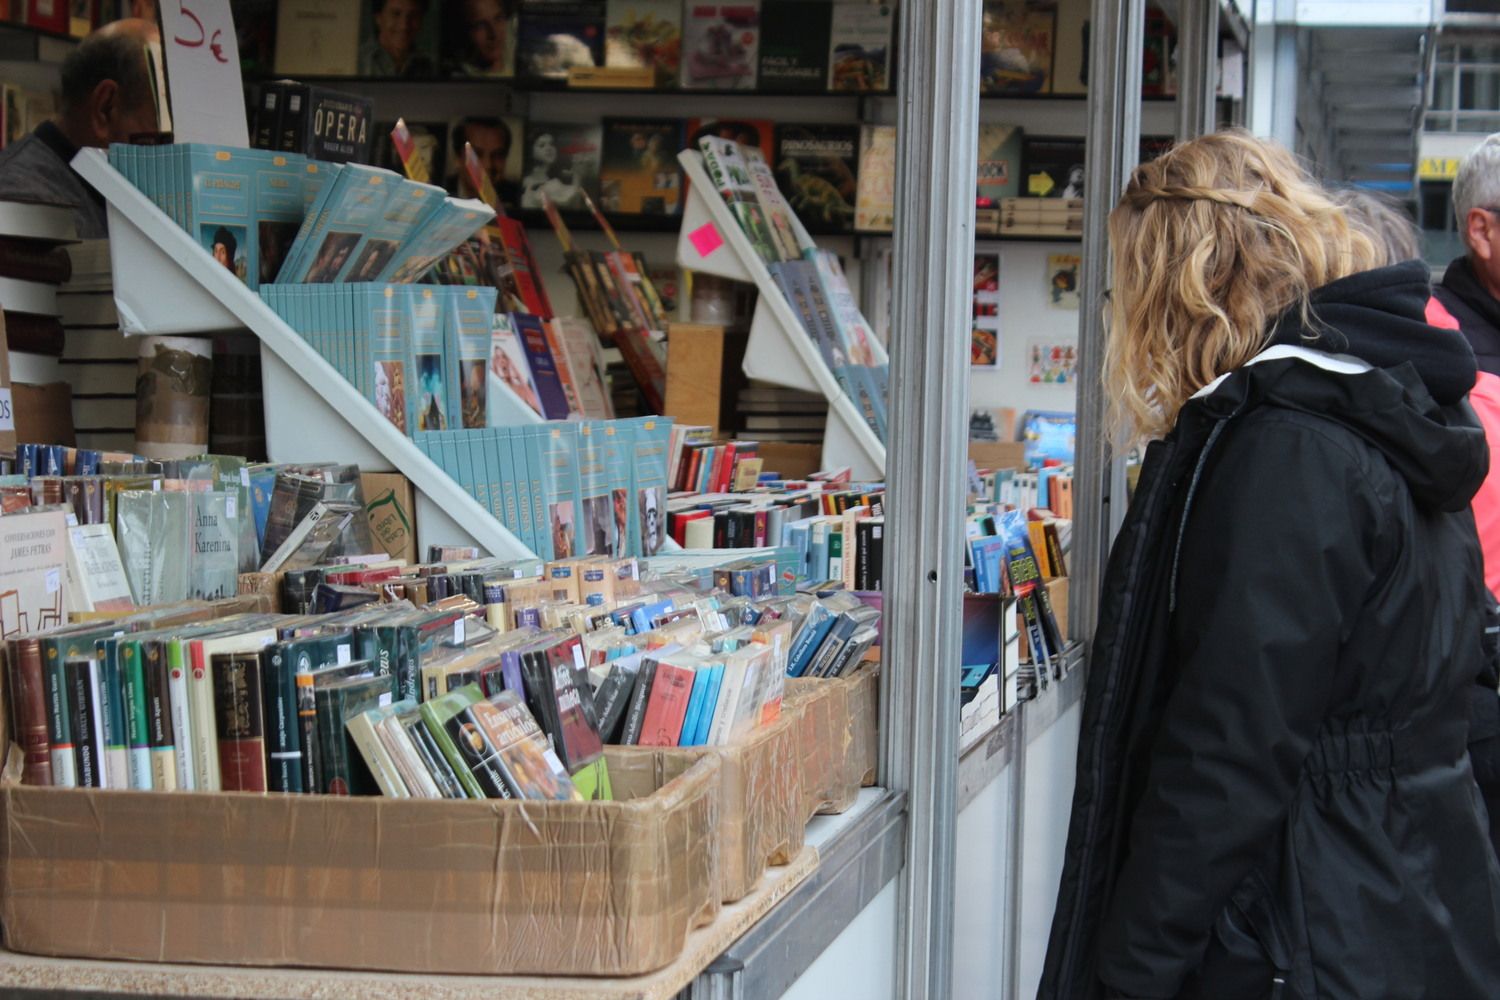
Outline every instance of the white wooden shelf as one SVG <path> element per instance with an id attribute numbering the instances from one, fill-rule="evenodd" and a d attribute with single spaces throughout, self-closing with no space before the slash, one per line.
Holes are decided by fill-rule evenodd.
<path id="1" fill-rule="evenodd" d="M 855 403 L 843 391 L 730 210 L 709 179 L 697 150 L 682 150 L 678 156 L 689 183 L 677 253 L 679 267 L 757 286 L 759 295 L 752 322 L 743 367 L 748 378 L 824 395 L 830 405 L 821 461 L 825 469 L 849 465 L 856 480 L 884 480 L 886 447 L 864 420 Z M 871 345 L 878 363 L 889 363 L 884 346 L 873 339 Z"/>
<path id="2" fill-rule="evenodd" d="M 110 164 L 103 150 L 82 149 L 72 161 L 73 168 L 107 200 L 116 305 L 124 332 L 139 335 L 197 334 L 249 330 L 260 340 L 268 454 L 277 463 L 328 462 L 356 463 L 365 471 L 396 470 L 409 478 L 416 492 L 419 549 L 431 544 L 470 544 L 503 558 L 535 557 L 529 549 L 393 425 L 256 294 L 224 268 Z M 518 400 L 511 409 L 516 423 L 542 421 Z"/>

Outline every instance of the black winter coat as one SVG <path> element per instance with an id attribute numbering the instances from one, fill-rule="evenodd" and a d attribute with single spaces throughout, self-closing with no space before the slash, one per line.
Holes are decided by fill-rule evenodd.
<path id="1" fill-rule="evenodd" d="M 1432 293 L 1454 318 L 1459 321 L 1462 331 L 1472 346 L 1479 370 L 1500 375 L 1500 303 L 1480 283 L 1468 258 L 1460 257 L 1450 263 L 1440 284 L 1433 287 Z"/>
<path id="2" fill-rule="evenodd" d="M 1213 385 L 1184 408 L 1171 435 L 1149 446 L 1134 499 L 1110 557 L 1089 670 L 1071 827 L 1040 1000 L 1096 1000 L 1101 997 L 1326 1000 L 1478 1000 L 1500 996 L 1500 867 L 1486 837 L 1487 819 L 1466 752 L 1468 694 L 1482 670 L 1483 576 L 1468 501 L 1488 470 L 1484 435 L 1463 397 L 1474 378 L 1473 356 L 1459 335 L 1425 325 L 1426 275 L 1417 264 L 1347 278 L 1315 293 L 1319 346 L 1343 345 L 1341 356 L 1294 346 L 1305 330 Z"/>

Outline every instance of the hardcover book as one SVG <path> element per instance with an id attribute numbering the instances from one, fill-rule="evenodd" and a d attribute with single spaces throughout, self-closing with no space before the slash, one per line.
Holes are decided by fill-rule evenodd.
<path id="1" fill-rule="evenodd" d="M 1025 177 L 1022 196 L 1064 199 L 1080 199 L 1084 197 L 1084 143 L 1082 139 L 1045 137 L 1027 136 L 1023 139 L 1023 156 Z"/>
<path id="2" fill-rule="evenodd" d="M 762 89 L 797 92 L 821 92 L 828 88 L 832 6 L 828 0 L 763 0 L 760 13 L 759 85 Z"/>
<path id="3" fill-rule="evenodd" d="M 605 66 L 624 68 L 648 67 L 654 69 L 657 86 L 662 87 L 675 85 L 680 64 L 682 40 L 682 6 L 679 0 L 608 0 L 606 17 Z"/>
<path id="4" fill-rule="evenodd" d="M 327 684 L 314 686 L 319 744 L 318 763 L 321 786 L 318 790 L 327 794 L 350 795 L 366 790 L 365 773 L 356 767 L 358 751 L 352 744 L 346 728 L 350 720 L 367 710 L 391 704 L 393 700 L 391 678 L 379 676 L 357 676 L 334 680 Z"/>
<path id="5" fill-rule="evenodd" d="M 854 227 L 861 232 L 891 232 L 894 224 L 894 197 L 896 138 L 894 126 L 864 125 L 861 131 Z"/>
<path id="6" fill-rule="evenodd" d="M 439 36 L 443 12 L 440 4 L 399 4 L 360 4 L 361 13 L 358 58 L 358 73 L 363 76 L 415 78 L 430 78 L 437 75 Z"/>
<path id="7" fill-rule="evenodd" d="M 810 230 L 852 231 L 855 213 L 860 127 L 855 125 L 820 124 L 782 124 L 776 128 L 777 155 L 773 161 L 781 190 L 797 215 Z"/>
<path id="8" fill-rule="evenodd" d="M 359 72 L 359 28 L 360 8 L 354 5 L 330 4 L 323 0 L 280 0 L 276 20 L 275 64 L 277 73 L 288 75 L 349 76 Z"/>
<path id="9" fill-rule="evenodd" d="M 679 209 L 681 190 L 680 174 L 676 158 L 683 141 L 682 122 L 675 119 L 631 119 L 605 118 L 603 122 L 602 160 L 600 170 L 601 209 L 609 213 L 664 215 L 676 214 Z"/>
<path id="10" fill-rule="evenodd" d="M 1057 14 L 1055 0 L 985 0 L 980 43 L 980 85 L 982 94 L 1026 94 L 1051 93 L 1053 85 L 1052 76 Z"/>
<path id="11" fill-rule="evenodd" d="M 211 664 L 221 788 L 226 791 L 267 792 L 265 721 L 260 654 L 255 653 L 213 655 Z"/>
<path id="12" fill-rule="evenodd" d="M 683 45 L 684 52 L 681 71 L 681 84 L 684 89 L 751 90 L 756 88 L 760 37 L 759 3 L 753 1 L 727 4 L 687 1 L 684 6 Z"/>
<path id="13" fill-rule="evenodd" d="M 894 4 L 872 3 L 865 0 L 838 0 L 833 4 L 829 57 L 828 90 L 834 91 L 883 92 L 890 89 L 889 71 L 894 21 Z"/>
<path id="14" fill-rule="evenodd" d="M 1022 188 L 1022 134 L 1019 127 L 997 123 L 980 123 L 978 137 L 978 169 L 976 183 L 976 196 L 981 207 L 998 209 L 1001 199 L 1020 195 Z M 998 214 L 995 228 L 998 229 Z"/>
<path id="15" fill-rule="evenodd" d="M 589 123 L 529 121 L 527 125 L 523 175 L 521 181 L 520 208 L 527 210 L 541 210 L 547 200 L 561 211 L 584 211 L 587 207 L 584 198 L 585 191 L 592 197 L 598 197 L 602 148 L 602 130 L 600 125 Z"/>
<path id="16" fill-rule="evenodd" d="M 567 81 L 571 69 L 604 65 L 605 5 L 601 0 L 527 0 L 521 5 L 517 57 L 518 75 L 541 80 Z"/>

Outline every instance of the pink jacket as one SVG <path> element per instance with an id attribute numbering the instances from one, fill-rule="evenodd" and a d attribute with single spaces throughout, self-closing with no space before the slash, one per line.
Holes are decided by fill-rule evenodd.
<path id="1" fill-rule="evenodd" d="M 1480 370 L 1469 400 L 1486 432 L 1491 455 L 1490 472 L 1471 502 L 1483 556 L 1486 583 L 1492 593 L 1500 595 L 1500 377 Z M 1428 322 L 1435 326 L 1457 330 L 1460 325 L 1436 299 L 1430 299 L 1426 310 Z"/>

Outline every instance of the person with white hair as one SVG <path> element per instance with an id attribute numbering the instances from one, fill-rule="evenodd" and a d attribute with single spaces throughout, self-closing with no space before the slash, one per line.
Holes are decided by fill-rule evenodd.
<path id="1" fill-rule="evenodd" d="M 1434 296 L 1455 319 L 1474 350 L 1480 371 L 1500 375 L 1500 132 L 1489 136 L 1462 162 L 1453 186 L 1453 202 L 1457 225 L 1468 251 L 1449 265 L 1440 284 L 1434 288 Z"/>

